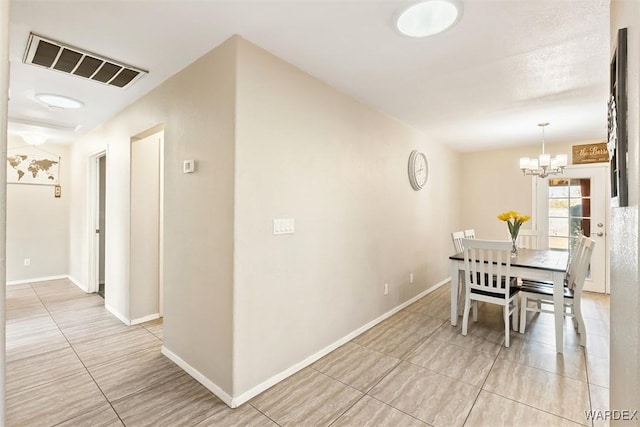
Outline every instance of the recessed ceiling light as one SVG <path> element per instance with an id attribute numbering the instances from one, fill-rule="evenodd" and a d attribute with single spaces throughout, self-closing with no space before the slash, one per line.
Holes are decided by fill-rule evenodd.
<path id="1" fill-rule="evenodd" d="M 461 3 L 442 0 L 427 0 L 412 5 L 402 11 L 399 15 L 396 22 L 397 28 L 402 34 L 412 37 L 424 37 L 442 32 L 454 25 L 460 18 L 462 14 L 462 7 Z"/>
<path id="2" fill-rule="evenodd" d="M 84 103 L 75 99 L 60 95 L 50 94 L 36 94 L 35 97 L 36 99 L 48 107 L 52 109 L 75 109 L 83 107 Z"/>

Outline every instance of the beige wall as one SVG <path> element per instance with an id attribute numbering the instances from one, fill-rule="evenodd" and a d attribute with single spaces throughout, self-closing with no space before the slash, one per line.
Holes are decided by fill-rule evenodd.
<path id="1" fill-rule="evenodd" d="M 69 202 L 70 198 L 69 171 L 71 166 L 68 146 L 57 144 L 45 144 L 37 148 L 61 156 L 60 171 L 60 184 L 62 188 L 62 198 L 54 198 L 54 186 L 18 184 L 7 184 L 7 283 L 67 275 L 69 263 Z M 20 137 L 10 137 L 8 149 L 26 146 Z M 25 268 L 24 263 L 25 258 L 30 259 L 31 265 Z"/>
<path id="2" fill-rule="evenodd" d="M 92 153 L 107 149 L 106 304 L 123 319 L 132 320 L 131 308 L 137 306 L 135 282 L 130 281 L 130 262 L 136 258 L 130 247 L 130 142 L 133 137 L 164 123 L 164 200 L 164 293 L 165 301 L 164 346 L 225 391 L 231 389 L 231 350 L 233 259 L 233 205 L 235 81 L 235 42 L 230 40 L 204 56 L 132 105 L 73 146 L 72 155 L 78 168 L 74 168 L 71 245 L 71 273 L 81 280 L 88 280 L 87 244 L 90 227 L 86 217 L 88 189 L 86 181 L 88 158 Z M 182 175 L 182 161 L 186 159 L 197 159 L 197 173 Z"/>
<path id="3" fill-rule="evenodd" d="M 448 254 L 451 250 L 449 231 L 458 225 L 458 184 L 459 156 L 398 121 L 369 108 L 244 40 L 239 40 L 236 163 L 234 342 L 234 395 L 237 396 L 313 354 L 449 276 Z M 426 187 L 418 192 L 412 190 L 407 177 L 407 160 L 412 149 L 424 151 L 429 159 L 430 173 Z M 295 218 L 296 234 L 273 236 L 272 221 L 276 218 Z M 382 295 L 385 282 L 390 286 L 389 296 Z M 408 283 L 411 272 L 416 282 Z"/>
<path id="4" fill-rule="evenodd" d="M 495 239 L 508 239 L 507 229 L 504 222 L 495 219 L 499 213 L 510 210 L 514 210 L 527 214 L 534 215 L 532 204 L 532 177 L 524 176 L 519 168 L 519 158 L 524 157 L 537 157 L 541 150 L 541 144 L 509 148 L 479 152 L 461 153 L 461 180 L 462 184 L 460 188 L 462 217 L 461 223 L 463 228 L 474 228 L 478 238 Z M 573 143 L 546 144 L 546 152 L 553 154 L 567 154 L 571 165 L 571 146 L 603 141 L 595 140 L 593 141 L 581 141 Z M 532 222 L 524 224 L 523 228 L 532 228 Z"/>
<path id="5" fill-rule="evenodd" d="M 235 397 L 263 383 L 448 277 L 449 230 L 459 226 L 458 183 L 459 155 L 432 142 L 396 120 L 368 108 L 245 41 L 235 36 L 148 94 L 75 145 L 71 153 L 80 166 L 74 172 L 74 196 L 72 210 L 72 274 L 86 278 L 86 185 L 83 180 L 89 154 L 108 148 L 107 193 L 107 287 L 119 287 L 106 302 L 125 318 L 133 305 L 130 277 L 129 213 L 130 137 L 161 123 L 165 129 L 164 213 L 165 348 L 183 361 L 204 384 L 228 397 Z M 424 150 L 430 160 L 430 180 L 421 192 L 411 190 L 407 175 L 407 159 L 412 149 Z M 296 234 L 276 237 L 271 234 L 273 218 L 295 217 Z M 195 174 L 182 174 L 182 160 L 196 159 Z M 388 297 L 383 295 L 383 283 L 391 285 Z M 415 283 L 409 284 L 410 273 L 415 274 Z"/>
<path id="6" fill-rule="evenodd" d="M 640 200 L 640 44 L 640 3 L 636 0 L 612 0 L 611 5 L 611 41 L 613 46 L 617 38 L 617 29 L 628 27 L 628 73 L 627 82 L 629 150 L 628 159 L 629 185 L 629 206 L 625 208 L 613 208 L 611 212 L 611 284 L 610 373 L 610 410 L 640 409 L 640 282 L 639 273 L 638 204 Z M 639 420 L 632 422 L 617 422 L 626 425 L 640 425 Z"/>

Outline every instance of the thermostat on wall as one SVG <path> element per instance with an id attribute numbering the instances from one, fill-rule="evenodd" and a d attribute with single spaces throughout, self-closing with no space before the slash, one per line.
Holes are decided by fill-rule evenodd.
<path id="1" fill-rule="evenodd" d="M 195 172 L 195 160 L 187 160 L 183 161 L 183 173 L 188 174 L 186 173 L 191 173 Z"/>

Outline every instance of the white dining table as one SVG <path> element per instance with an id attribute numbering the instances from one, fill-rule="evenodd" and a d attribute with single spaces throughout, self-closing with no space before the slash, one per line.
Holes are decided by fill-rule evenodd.
<path id="1" fill-rule="evenodd" d="M 563 329 L 564 317 L 563 312 L 564 300 L 563 289 L 568 257 L 567 251 L 550 250 L 518 249 L 517 257 L 511 257 L 511 276 L 543 281 L 549 281 L 554 283 L 553 297 L 554 305 L 556 349 L 558 353 L 562 353 L 564 344 Z M 458 319 L 458 294 L 460 271 L 464 271 L 464 257 L 462 252 L 449 257 L 451 265 L 451 325 L 456 327 Z"/>

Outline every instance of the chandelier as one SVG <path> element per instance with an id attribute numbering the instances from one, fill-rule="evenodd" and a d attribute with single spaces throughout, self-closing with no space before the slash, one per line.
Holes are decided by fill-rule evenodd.
<path id="1" fill-rule="evenodd" d="M 546 122 L 537 124 L 542 128 L 542 152 L 537 159 L 525 157 L 520 159 L 520 168 L 524 175 L 528 175 L 537 176 L 541 178 L 545 178 L 549 175 L 553 175 L 562 174 L 567 164 L 567 154 L 560 154 L 552 158 L 550 154 L 545 154 L 544 129 L 550 123 Z"/>

